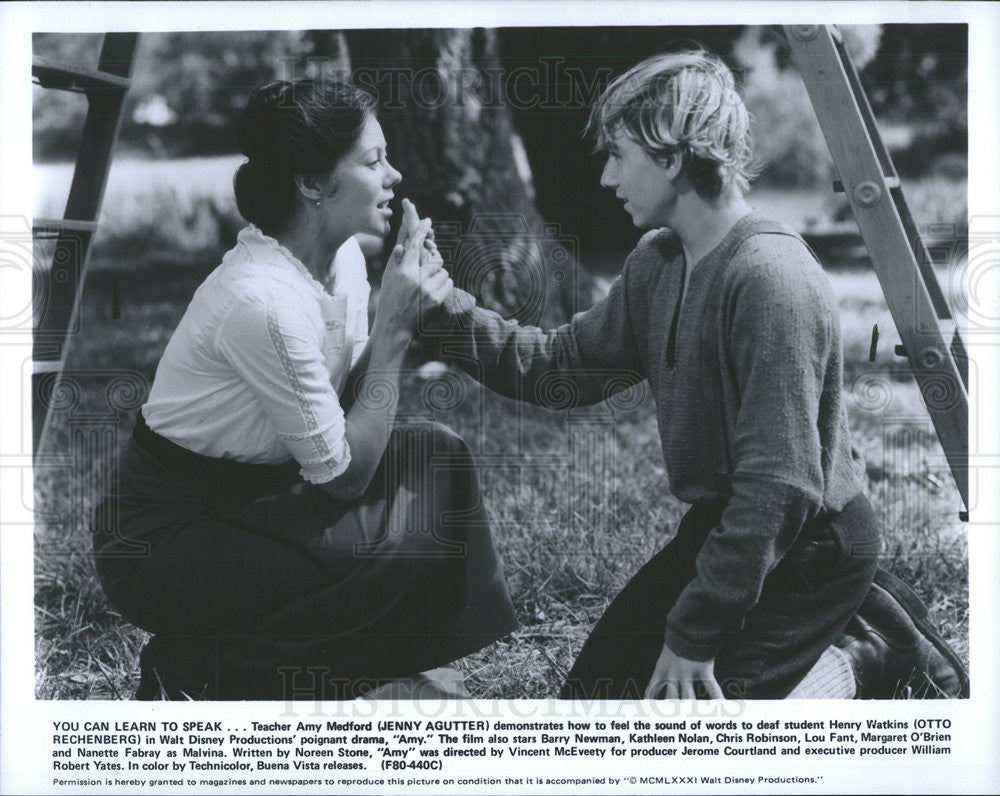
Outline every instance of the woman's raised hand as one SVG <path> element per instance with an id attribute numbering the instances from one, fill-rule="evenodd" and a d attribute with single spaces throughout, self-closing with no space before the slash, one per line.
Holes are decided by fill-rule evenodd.
<path id="1" fill-rule="evenodd" d="M 421 312 L 441 305 L 454 286 L 434 245 L 430 219 L 420 219 L 413 204 L 409 200 L 403 199 L 403 218 L 396 244 L 389 259 L 383 279 L 375 321 L 376 326 L 385 323 L 387 332 L 405 332 L 408 337 L 416 331 Z"/>

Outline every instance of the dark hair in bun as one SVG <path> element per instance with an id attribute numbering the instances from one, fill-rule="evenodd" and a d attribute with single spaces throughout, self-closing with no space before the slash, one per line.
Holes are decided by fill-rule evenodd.
<path id="1" fill-rule="evenodd" d="M 349 83 L 338 81 L 306 82 L 273 81 L 253 91 L 238 124 L 238 138 L 241 151 L 249 159 L 235 172 L 234 187 L 238 210 L 247 221 L 256 225 L 267 234 L 273 234 L 286 224 L 297 206 L 296 175 L 319 175 L 329 172 L 337 162 L 356 142 L 368 117 L 374 113 L 374 100 L 371 95 Z"/>

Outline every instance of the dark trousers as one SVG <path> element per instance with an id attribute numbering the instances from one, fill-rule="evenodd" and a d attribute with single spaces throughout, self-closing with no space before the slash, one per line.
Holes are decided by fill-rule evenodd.
<path id="1" fill-rule="evenodd" d="M 797 541 L 765 580 L 760 598 L 739 627 L 732 628 L 715 659 L 715 676 L 727 698 L 784 699 L 836 639 L 863 601 L 874 578 L 878 552 L 878 527 L 868 499 L 860 494 L 833 517 L 822 517 L 804 528 Z M 663 646 L 667 614 L 687 584 L 696 576 L 695 561 L 708 533 L 719 523 L 724 506 L 694 505 L 682 519 L 675 538 L 642 567 L 605 611 L 593 630 L 562 687 L 561 699 L 641 699 Z"/>

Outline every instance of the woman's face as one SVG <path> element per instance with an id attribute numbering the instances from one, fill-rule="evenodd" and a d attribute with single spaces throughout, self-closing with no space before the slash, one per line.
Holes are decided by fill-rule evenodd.
<path id="1" fill-rule="evenodd" d="M 386 142 L 381 126 L 375 117 L 369 116 L 355 145 L 337 163 L 332 172 L 333 195 L 323 201 L 324 214 L 331 227 L 350 235 L 365 233 L 382 237 L 388 234 L 392 210 L 387 206 L 394 195 L 393 188 L 401 181 L 402 175 L 388 163 L 386 152 Z"/>
<path id="2" fill-rule="evenodd" d="M 619 130 L 609 148 L 607 162 L 601 176 L 601 185 L 614 190 L 617 197 L 625 202 L 624 208 L 631 216 L 635 226 L 643 230 L 667 226 L 677 199 L 677 192 L 664 167 L 657 162 L 638 144 Z"/>

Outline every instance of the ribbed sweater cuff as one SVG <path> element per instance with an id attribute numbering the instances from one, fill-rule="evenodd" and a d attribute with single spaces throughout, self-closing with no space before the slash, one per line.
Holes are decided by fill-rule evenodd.
<path id="1" fill-rule="evenodd" d="M 665 633 L 665 642 L 672 652 L 681 657 L 689 660 L 704 661 L 714 658 L 720 650 L 722 642 L 718 635 L 713 633 L 705 634 L 705 638 L 697 640 L 681 635 L 668 624 Z"/>

